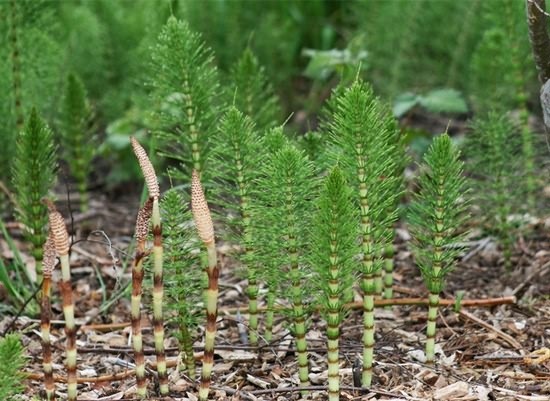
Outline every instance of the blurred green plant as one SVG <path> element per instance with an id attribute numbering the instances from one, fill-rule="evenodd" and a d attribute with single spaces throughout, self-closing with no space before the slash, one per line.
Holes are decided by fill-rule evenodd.
<path id="1" fill-rule="evenodd" d="M 253 120 L 260 131 L 263 131 L 274 126 L 279 123 L 282 114 L 279 101 L 268 78 L 264 67 L 261 66 L 257 58 L 248 46 L 234 65 L 232 66 L 230 75 L 231 85 L 235 88 L 234 99 L 234 105 Z"/>
<path id="2" fill-rule="evenodd" d="M 417 94 L 410 92 L 402 93 L 396 96 L 393 102 L 393 113 L 395 117 L 400 118 L 416 107 L 419 106 L 432 113 L 440 113 L 463 114 L 468 113 L 468 107 L 461 93 L 453 89 L 436 89 L 430 91 L 424 95 Z"/>
<path id="3" fill-rule="evenodd" d="M 521 173 L 521 138 L 517 134 L 514 125 L 507 116 L 497 112 L 489 112 L 486 117 L 481 117 L 473 122 L 473 131 L 468 135 L 465 150 L 468 161 L 467 167 L 472 177 L 473 194 L 475 205 L 479 207 L 479 218 L 484 229 L 497 237 L 503 250 L 504 264 L 507 270 L 512 269 L 511 260 L 513 248 L 517 234 L 517 229 L 511 221 L 512 215 L 520 212 L 523 205 L 519 204 L 523 198 L 522 193 L 522 184 L 523 177 Z"/>
<path id="4" fill-rule="evenodd" d="M 36 109 L 32 109 L 24 130 L 19 133 L 16 146 L 16 151 L 12 166 L 12 184 L 15 190 L 16 208 L 17 219 L 24 225 L 24 237 L 32 245 L 32 254 L 36 261 L 36 281 L 41 282 L 41 270 L 42 248 L 47 236 L 46 228 L 48 219 L 47 208 L 41 201 L 51 190 L 55 180 L 57 167 L 56 154 L 57 149 L 54 143 L 53 132 L 39 116 Z"/>
<path id="5" fill-rule="evenodd" d="M 88 208 L 88 179 L 89 175 L 92 170 L 92 161 L 96 152 L 98 142 L 95 133 L 95 128 L 93 118 L 93 112 L 87 98 L 86 88 L 80 78 L 74 74 L 68 74 L 62 108 L 62 114 L 60 142 L 63 152 L 63 156 L 69 167 L 70 172 L 76 180 L 78 190 L 80 197 L 80 210 L 85 212 Z"/>
<path id="6" fill-rule="evenodd" d="M 412 245 L 416 261 L 430 294 L 429 299 L 426 351 L 426 359 L 428 363 L 434 363 L 434 353 L 437 312 L 439 304 L 439 294 L 443 289 L 446 275 L 455 267 L 455 259 L 463 249 L 462 241 L 466 235 L 463 229 L 468 217 L 466 212 L 468 204 L 464 196 L 467 192 L 463 172 L 463 164 L 459 159 L 460 153 L 446 133 L 434 138 L 433 144 L 425 155 L 418 182 L 420 189 L 410 207 L 408 216 L 409 224 L 413 240 Z"/>
<path id="7" fill-rule="evenodd" d="M 26 374 L 22 370 L 26 364 L 25 360 L 23 347 L 20 338 L 17 334 L 9 334 L 0 340 L 0 399 L 10 401 L 15 400 L 15 396 L 23 393 Z"/>

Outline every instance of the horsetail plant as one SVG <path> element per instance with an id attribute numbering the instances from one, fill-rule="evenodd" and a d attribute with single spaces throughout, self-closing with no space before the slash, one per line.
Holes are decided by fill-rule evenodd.
<path id="1" fill-rule="evenodd" d="M 131 304 L 132 342 L 134 353 L 135 370 L 136 374 L 137 394 L 139 398 L 144 398 L 146 394 L 145 362 L 144 358 L 141 325 L 141 304 L 142 286 L 144 274 L 143 261 L 147 254 L 146 247 L 147 237 L 152 210 L 152 198 L 148 198 L 144 205 L 139 209 L 136 221 L 135 234 L 136 246 L 134 256 L 132 263 L 132 281 Z"/>
<path id="2" fill-rule="evenodd" d="M 76 401 L 77 397 L 77 370 L 76 363 L 77 359 L 76 338 L 76 329 L 74 315 L 74 307 L 69 258 L 69 238 L 65 222 L 61 214 L 57 211 L 53 202 L 48 199 L 44 199 L 44 202 L 47 206 L 49 212 L 48 216 L 50 228 L 53 238 L 55 249 L 61 263 L 62 279 L 59 284 L 63 302 L 63 310 L 65 321 L 66 347 L 67 388 L 67 397 L 68 401 Z"/>
<path id="3" fill-rule="evenodd" d="M 198 328 L 199 322 L 198 316 L 202 309 L 203 276 L 198 266 L 199 262 L 195 254 L 187 225 L 191 218 L 190 214 L 186 207 L 187 203 L 180 191 L 174 188 L 164 193 L 161 205 L 165 248 L 166 250 L 165 261 L 167 301 L 170 309 L 176 312 L 174 319 L 178 327 L 177 336 L 180 346 L 180 353 L 187 369 L 189 378 L 195 378 L 195 362 L 193 348 L 193 340 Z"/>
<path id="4" fill-rule="evenodd" d="M 279 100 L 275 94 L 272 86 L 268 79 L 265 69 L 254 54 L 249 46 L 247 47 L 240 57 L 232 67 L 230 77 L 236 90 L 235 103 L 236 107 L 252 119 L 261 131 L 271 128 L 278 122 L 281 114 Z"/>
<path id="5" fill-rule="evenodd" d="M 281 149 L 271 156 L 260 173 L 257 188 L 259 200 L 259 208 L 256 213 L 264 215 L 262 229 L 270 231 L 264 238 L 274 242 L 265 243 L 264 252 L 275 253 L 275 261 L 279 263 L 277 275 L 281 287 L 284 283 L 284 277 L 288 277 L 290 288 L 279 288 L 284 291 L 288 291 L 289 301 L 292 305 L 293 328 L 296 344 L 299 372 L 299 379 L 302 386 L 307 386 L 309 382 L 308 373 L 308 356 L 306 338 L 306 318 L 304 292 L 305 276 L 307 272 L 307 267 L 305 258 L 308 236 L 305 225 L 311 214 L 310 199 L 316 188 L 316 182 L 314 178 L 314 167 L 304 154 L 291 144 L 285 144 Z"/>
<path id="6" fill-rule="evenodd" d="M 42 246 L 46 241 L 47 235 L 45 231 L 48 215 L 46 206 L 40 201 L 48 194 L 55 180 L 55 172 L 57 167 L 56 156 L 56 148 L 54 144 L 52 131 L 40 117 L 34 108 L 30 114 L 24 130 L 18 134 L 15 158 L 13 165 L 13 185 L 15 189 L 17 205 L 17 216 L 19 221 L 25 225 L 24 236 L 32 245 L 32 253 L 37 263 L 37 281 L 40 282 L 41 277 Z"/>
<path id="7" fill-rule="evenodd" d="M 200 35 L 192 31 L 186 22 L 170 17 L 161 32 L 152 54 L 152 68 L 154 72 L 151 84 L 153 97 L 159 108 L 160 119 L 164 128 L 159 134 L 161 154 L 179 162 L 179 168 L 171 173 L 173 177 L 187 180 L 191 174 L 191 170 L 196 170 L 201 178 L 209 148 L 208 144 L 214 132 L 217 115 L 216 99 L 220 98 L 220 93 L 217 70 L 213 63 L 213 52 L 205 46 Z"/>
<path id="8" fill-rule="evenodd" d="M 312 229 L 312 240 L 311 265 L 315 275 L 321 299 L 322 309 L 326 317 L 327 325 L 328 351 L 328 385 L 329 401 L 339 401 L 339 348 L 340 328 L 343 318 L 344 304 L 350 300 L 345 298 L 353 284 L 354 280 L 352 258 L 356 251 L 356 241 L 359 229 L 358 224 L 357 211 L 352 202 L 352 193 L 339 167 L 334 167 L 326 178 L 317 204 L 317 208 Z"/>
<path id="9" fill-rule="evenodd" d="M 208 395 L 210 388 L 211 376 L 214 359 L 214 348 L 216 329 L 219 271 L 213 224 L 209 208 L 202 187 L 199 176 L 197 171 L 193 171 L 192 175 L 191 190 L 191 204 L 193 216 L 198 235 L 206 247 L 208 260 L 207 274 L 208 278 L 208 286 L 206 290 L 206 323 L 204 353 L 200 387 L 199 392 L 199 400 L 204 401 L 208 399 Z"/>
<path id="10" fill-rule="evenodd" d="M 95 153 L 96 145 L 96 141 L 93 132 L 93 113 L 87 98 L 86 90 L 82 81 L 77 75 L 71 73 L 68 75 L 62 107 L 62 121 L 61 138 L 63 146 L 65 161 L 69 164 L 69 169 L 72 175 L 76 180 L 78 190 L 80 198 L 80 207 L 81 211 L 87 210 L 88 206 L 87 183 L 89 174 L 92 167 L 91 163 Z"/>
<path id="11" fill-rule="evenodd" d="M 152 203 L 151 212 L 151 221 L 153 236 L 153 317 L 155 352 L 157 361 L 157 371 L 159 380 L 160 392 L 163 395 L 168 394 L 169 390 L 164 347 L 164 324 L 162 308 L 163 298 L 163 256 L 162 233 L 160 209 L 159 203 L 160 193 L 159 186 L 154 168 L 146 152 L 136 139 L 132 136 L 131 141 L 132 147 L 141 168 Z"/>
<path id="12" fill-rule="evenodd" d="M 400 194 L 395 191 L 395 167 L 393 138 L 395 125 L 385 106 L 375 97 L 372 88 L 358 79 L 348 88 L 339 92 L 332 104 L 333 110 L 333 119 L 329 126 L 333 142 L 337 145 L 337 156 L 355 188 L 355 197 L 359 206 L 361 226 L 361 286 L 363 293 L 363 312 L 364 316 L 362 386 L 370 388 L 372 377 L 374 338 L 374 298 L 376 294 L 375 275 L 382 267 L 382 249 L 389 241 L 389 229 L 397 218 L 395 198 Z"/>
<path id="13" fill-rule="evenodd" d="M 232 105 L 221 120 L 217 145 L 214 151 L 219 172 L 218 185 L 222 192 L 216 198 L 225 200 L 223 206 L 226 211 L 235 211 L 238 217 L 226 220 L 228 224 L 237 238 L 236 242 L 242 245 L 244 253 L 242 258 L 242 262 L 248 283 L 247 290 L 249 301 L 249 340 L 251 345 L 256 345 L 258 341 L 258 294 L 259 290 L 257 264 L 253 262 L 252 254 L 253 250 L 252 242 L 250 202 L 252 181 L 257 177 L 257 172 L 260 165 L 260 145 L 253 121 Z"/>
<path id="14" fill-rule="evenodd" d="M 413 249 L 416 261 L 429 291 L 429 303 L 426 348 L 426 360 L 429 364 L 434 362 L 434 355 L 437 311 L 439 304 L 439 294 L 444 286 L 445 276 L 455 267 L 455 259 L 461 251 L 460 241 L 464 238 L 464 232 L 460 231 L 467 218 L 466 212 L 467 202 L 462 198 L 466 192 L 465 181 L 463 175 L 463 164 L 459 159 L 460 154 L 446 133 L 436 137 L 424 157 L 424 161 L 418 182 L 421 189 L 415 196 L 408 215 L 410 228 L 413 240 Z"/>
<path id="15" fill-rule="evenodd" d="M 41 330 L 43 357 L 44 383 L 47 401 L 55 401 L 55 387 L 53 375 L 50 333 L 51 317 L 51 277 L 56 264 L 56 252 L 53 235 L 50 229 L 46 242 L 43 247 L 43 275 L 41 293 Z"/>
<path id="16" fill-rule="evenodd" d="M 475 193 L 476 203 L 480 208 L 485 229 L 496 236 L 502 248 L 504 259 L 504 266 L 509 271 L 512 267 L 511 258 L 516 235 L 513 225 L 509 218 L 511 214 L 519 213 L 521 205 L 518 204 L 517 199 L 523 199 L 520 192 L 522 175 L 517 172 L 522 170 L 520 166 L 521 138 L 516 134 L 513 124 L 503 113 L 491 112 L 486 117 L 475 120 L 472 126 L 473 130 L 467 139 L 465 152 L 468 158 L 467 162 L 471 170 L 472 186 L 476 189 Z"/>

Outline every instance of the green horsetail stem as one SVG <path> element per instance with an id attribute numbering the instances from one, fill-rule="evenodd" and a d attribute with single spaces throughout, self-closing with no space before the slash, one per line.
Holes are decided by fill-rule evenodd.
<path id="1" fill-rule="evenodd" d="M 393 260 L 395 252 L 395 246 L 392 244 L 388 244 L 384 250 L 384 275 L 383 279 L 384 283 L 383 299 L 393 299 L 393 278 L 394 262 Z M 388 308 L 392 308 L 389 305 Z"/>
<path id="2" fill-rule="evenodd" d="M 461 250 L 460 244 L 465 234 L 459 231 L 467 216 L 465 212 L 467 204 L 463 199 L 466 189 L 462 163 L 459 159 L 460 153 L 455 147 L 447 133 L 435 138 L 432 144 L 424 156 L 424 163 L 427 169 L 421 169 L 422 173 L 419 178 L 420 191 L 415 195 L 415 200 L 409 208 L 409 217 L 415 258 L 430 294 L 429 298 L 428 321 L 426 334 L 427 338 L 425 351 L 427 363 L 433 363 L 435 355 L 436 320 L 439 303 L 439 293 L 443 290 L 445 277 L 454 267 L 456 258 Z"/>
<path id="3" fill-rule="evenodd" d="M 135 138 L 131 136 L 131 142 L 133 150 L 137 158 L 145 180 L 152 203 L 151 217 L 153 236 L 153 319 L 155 351 L 157 362 L 157 371 L 159 380 L 160 392 L 163 396 L 169 393 L 168 379 L 166 367 L 166 361 L 164 347 L 164 322 L 162 310 L 163 294 L 163 257 L 162 230 L 159 201 L 160 195 L 160 191 L 156 174 L 153 166 L 147 154 L 143 148 Z"/>
<path id="4" fill-rule="evenodd" d="M 132 342 L 134 353 L 134 357 L 136 376 L 137 393 L 138 397 L 143 398 L 146 396 L 145 362 L 144 357 L 141 324 L 141 306 L 142 284 L 144 275 L 143 264 L 143 260 L 146 256 L 146 252 L 145 248 L 150 219 L 152 211 L 152 199 L 148 198 L 146 202 L 138 212 L 135 231 L 136 247 L 133 261 L 132 262 L 132 282 L 131 305 Z"/>
<path id="5" fill-rule="evenodd" d="M 213 223 L 207 202 L 199 178 L 198 172 L 195 169 L 192 174 L 191 193 L 191 203 L 193 216 L 198 234 L 207 249 L 208 267 L 207 266 L 208 286 L 206 290 L 206 320 L 205 341 L 203 363 L 199 393 L 199 401 L 207 401 L 210 388 L 211 376 L 214 359 L 214 349 L 216 330 L 218 287 L 219 270 L 218 265 Z"/>
<path id="6" fill-rule="evenodd" d="M 196 368 L 194 354 L 193 344 L 193 340 L 187 324 L 180 324 L 180 334 L 182 342 L 182 346 L 184 353 L 185 360 L 184 361 L 186 367 L 190 378 L 194 379 L 196 374 Z"/>
<path id="7" fill-rule="evenodd" d="M 43 356 L 44 383 L 47 401 L 55 401 L 55 385 L 53 375 L 52 359 L 50 333 L 51 315 L 51 278 L 56 262 L 56 251 L 52 232 L 51 230 L 43 247 L 43 275 L 41 301 L 41 329 Z"/>
<path id="8" fill-rule="evenodd" d="M 324 314 L 327 324 L 328 351 L 327 355 L 328 365 L 328 391 L 329 401 L 338 401 L 340 389 L 339 370 L 339 348 L 340 326 L 342 322 L 346 293 L 346 289 L 353 285 L 353 278 L 352 270 L 354 266 L 352 259 L 356 251 L 356 242 L 358 230 L 357 215 L 352 199 L 351 192 L 339 167 L 335 166 L 325 179 L 324 185 L 317 202 L 317 209 L 312 229 L 313 235 L 311 258 L 312 267 L 316 275 L 317 287 L 319 291 Z"/>
<path id="9" fill-rule="evenodd" d="M 275 309 L 275 289 L 268 285 L 266 297 L 266 312 L 264 325 L 265 327 L 264 338 L 269 344 L 272 340 L 273 336 L 273 328 Z"/>
<path id="10" fill-rule="evenodd" d="M 74 314 L 74 306 L 71 282 L 71 275 L 69 259 L 69 237 L 64 220 L 60 213 L 56 210 L 52 201 L 46 199 L 45 202 L 49 210 L 49 222 L 54 241 L 56 251 L 60 259 L 62 275 L 62 279 L 59 284 L 63 302 L 63 310 L 65 321 L 66 347 L 67 390 L 67 401 L 76 401 L 77 397 L 77 369 L 76 364 L 77 360 L 76 337 L 76 330 Z"/>

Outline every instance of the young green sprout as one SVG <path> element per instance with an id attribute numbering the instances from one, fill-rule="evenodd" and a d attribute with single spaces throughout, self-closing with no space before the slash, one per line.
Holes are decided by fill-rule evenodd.
<path id="1" fill-rule="evenodd" d="M 51 310 L 51 277 L 56 264 L 56 252 L 53 235 L 50 229 L 46 242 L 43 247 L 43 275 L 41 301 L 41 329 L 43 356 L 44 383 L 47 401 L 55 401 L 55 385 L 53 375 L 51 347 L 50 334 Z"/>
<path id="2" fill-rule="evenodd" d="M 353 286 L 353 270 L 352 258 L 357 249 L 355 244 L 358 232 L 358 222 L 356 210 L 352 201 L 352 194 L 340 169 L 336 166 L 326 178 L 317 206 L 316 214 L 312 230 L 313 240 L 313 245 L 311 262 L 318 286 L 324 313 L 327 323 L 328 353 L 328 385 L 329 401 L 339 401 L 339 349 L 340 327 L 343 318 L 344 304 L 351 299 L 344 299 L 348 289 Z"/>
<path id="3" fill-rule="evenodd" d="M 141 324 L 141 305 L 142 285 L 144 274 L 143 265 L 143 261 L 147 254 L 146 249 L 146 244 L 152 210 L 152 197 L 148 199 L 138 212 L 136 222 L 135 233 L 136 245 L 134 257 L 132 263 L 132 282 L 131 305 L 132 341 L 134 352 L 134 360 L 136 367 L 136 373 L 137 393 L 138 397 L 143 398 L 146 396 L 145 362 L 144 358 L 142 337 Z"/>
<path id="4" fill-rule="evenodd" d="M 337 97 L 332 103 L 334 109 L 332 121 L 329 126 L 333 142 L 337 145 L 336 158 L 340 160 L 341 164 L 354 187 L 361 220 L 362 257 L 360 269 L 362 278 L 364 326 L 363 343 L 363 362 L 362 383 L 363 387 L 370 387 L 372 381 L 374 338 L 374 298 L 377 293 L 374 275 L 382 269 L 383 264 L 381 259 L 383 248 L 388 244 L 392 226 L 397 217 L 395 199 L 400 193 L 395 191 L 396 185 L 394 152 L 394 131 L 395 127 L 392 116 L 387 113 L 387 109 L 374 95 L 372 88 L 358 80 L 349 87 L 336 93 Z"/>
<path id="5" fill-rule="evenodd" d="M 463 174 L 463 164 L 459 159 L 459 152 L 453 144 L 450 137 L 445 133 L 435 138 L 425 156 L 419 179 L 420 190 L 415 196 L 409 212 L 409 221 L 413 242 L 413 249 L 416 260 L 429 292 L 429 302 L 426 349 L 426 360 L 429 364 L 434 362 L 434 355 L 437 313 L 439 302 L 439 293 L 443 290 L 445 277 L 455 266 L 455 259 L 461 251 L 460 243 L 465 234 L 460 231 L 467 217 L 465 212 L 467 204 L 463 198 L 466 192 L 465 181 Z"/>
<path id="6" fill-rule="evenodd" d="M 204 353 L 199 394 L 199 400 L 204 401 L 208 399 L 208 394 L 210 389 L 211 375 L 213 366 L 214 348 L 216 329 L 219 271 L 213 224 L 209 209 L 197 171 L 193 171 L 192 175 L 191 190 L 191 202 L 192 212 L 199 238 L 202 240 L 207 250 L 208 265 L 207 269 L 208 283 L 208 287 L 206 291 L 206 324 Z"/>
<path id="7" fill-rule="evenodd" d="M 159 201 L 160 195 L 160 191 L 159 186 L 154 168 L 144 149 L 133 136 L 131 140 L 132 147 L 137 158 L 145 180 L 152 203 L 151 219 L 153 236 L 153 317 L 155 352 L 157 361 L 157 371 L 159 379 L 160 392 L 163 396 L 169 393 L 168 378 L 166 368 L 166 363 L 164 347 L 164 323 L 162 310 L 163 294 L 163 255 L 162 232 Z"/>
<path id="8" fill-rule="evenodd" d="M 77 397 L 77 371 L 76 362 L 77 358 L 76 339 L 76 331 L 74 315 L 74 306 L 72 289 L 71 284 L 71 274 L 69 260 L 69 238 L 64 219 L 56 209 L 52 201 L 45 199 L 44 202 L 47 205 L 49 212 L 48 218 L 56 252 L 60 259 L 62 275 L 62 279 L 59 284 L 61 293 L 63 300 L 63 310 L 65 321 L 66 347 L 67 389 L 67 397 L 68 401 L 76 401 Z"/>

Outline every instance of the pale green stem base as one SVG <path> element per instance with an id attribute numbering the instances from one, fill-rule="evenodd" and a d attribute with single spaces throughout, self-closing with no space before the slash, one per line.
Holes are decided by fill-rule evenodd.
<path id="1" fill-rule="evenodd" d="M 439 294 L 429 294 L 429 304 L 428 315 L 427 330 L 426 351 L 425 349 L 427 363 L 433 363 L 435 358 L 435 345 L 436 323 L 439 301 Z"/>

